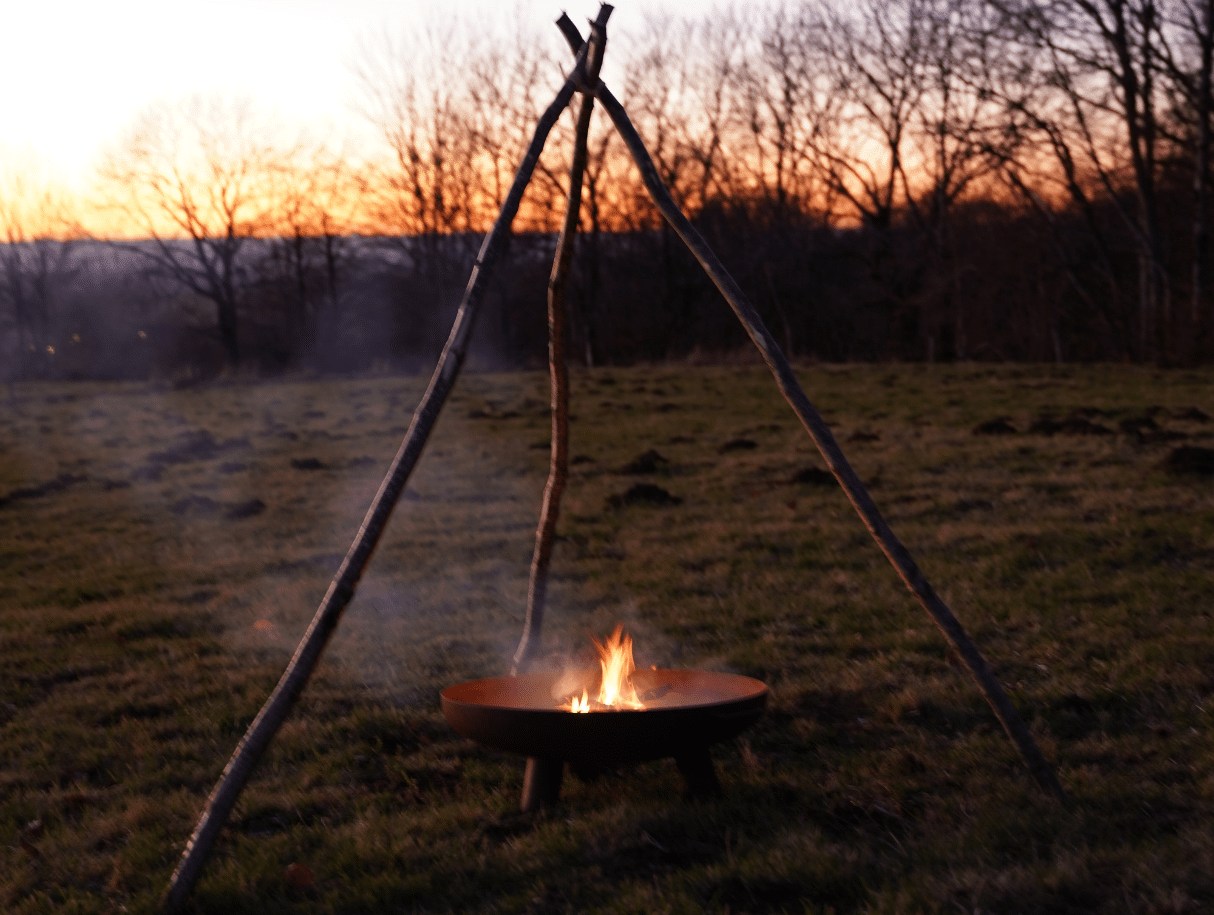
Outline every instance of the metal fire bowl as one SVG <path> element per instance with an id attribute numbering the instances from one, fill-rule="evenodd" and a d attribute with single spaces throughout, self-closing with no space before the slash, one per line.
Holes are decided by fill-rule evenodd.
<path id="1" fill-rule="evenodd" d="M 689 750 L 726 740 L 740 733 L 760 716 L 766 702 L 767 688 L 761 681 L 743 676 L 711 672 L 651 669 L 634 673 L 634 683 L 647 707 L 640 710 L 598 711 L 576 714 L 556 707 L 563 697 L 553 693 L 568 676 L 546 673 L 482 679 L 453 685 L 441 692 L 441 704 L 446 720 L 458 733 L 488 747 L 542 759 L 562 760 L 601 768 L 684 754 Z"/>

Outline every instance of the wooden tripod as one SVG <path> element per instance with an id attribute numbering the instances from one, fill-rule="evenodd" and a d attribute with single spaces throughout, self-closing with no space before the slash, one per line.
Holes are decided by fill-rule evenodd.
<path id="1" fill-rule="evenodd" d="M 176 911 L 190 896 L 215 840 L 255 766 L 305 686 L 354 591 L 427 440 L 462 365 L 472 328 L 496 261 L 547 138 L 559 115 L 579 91 L 582 98 L 567 210 L 549 286 L 553 404 L 552 465 L 537 535 L 524 632 L 514 663 L 519 670 L 535 656 L 541 632 L 547 572 L 567 462 L 568 395 L 563 348 L 563 297 L 580 203 L 581 172 L 586 157 L 586 132 L 594 98 L 602 104 L 629 150 L 656 205 L 720 290 L 756 345 L 782 392 L 870 533 L 906 585 L 960 657 L 1039 785 L 1062 802 L 1067 798 L 1057 778 L 985 659 L 886 523 L 815 407 L 808 399 L 782 351 L 750 302 L 667 192 L 641 140 L 623 108 L 598 77 L 611 7 L 603 4 L 586 43 L 565 14 L 557 23 L 577 57 L 572 71 L 541 118 L 498 217 L 480 249 L 447 342 L 414 418 L 358 533 L 280 681 L 241 740 L 210 795 L 161 903 L 167 911 Z M 539 804 L 552 797 L 552 772 L 529 764 L 528 786 Z"/>

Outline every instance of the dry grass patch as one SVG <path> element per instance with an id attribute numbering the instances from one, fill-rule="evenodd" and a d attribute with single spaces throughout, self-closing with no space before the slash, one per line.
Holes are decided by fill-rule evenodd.
<path id="1" fill-rule="evenodd" d="M 1214 447 L 1214 373 L 1087 368 L 853 366 L 804 368 L 800 374 L 883 511 L 992 662 L 1075 799 L 1062 811 L 1037 791 L 974 688 L 863 530 L 763 369 L 736 366 L 597 370 L 573 374 L 572 472 L 555 552 L 546 646 L 559 657 L 623 619 L 637 637 L 638 662 L 735 670 L 764 678 L 773 689 L 768 714 L 738 742 L 714 750 L 726 795 L 711 802 L 686 802 L 669 760 L 566 785 L 560 808 L 533 818 L 516 814 L 523 763 L 456 739 L 437 712 L 437 691 L 455 680 L 505 673 L 520 631 L 527 572 L 547 458 L 546 379 L 535 373 L 462 379 L 320 670 L 243 796 L 195 895 L 198 911 L 728 912 L 1185 912 L 1214 907 L 1210 657 L 1214 657 L 1214 485 L 1196 460 L 1168 455 Z M 419 379 L 362 379 L 162 390 L 140 385 L 15 385 L 0 423 L 0 911 L 150 911 L 210 788 L 283 668 L 360 523 L 423 390 Z M 636 484 L 662 490 L 670 499 L 623 499 Z M 310 887 L 286 876 L 295 861 L 313 873 Z"/>

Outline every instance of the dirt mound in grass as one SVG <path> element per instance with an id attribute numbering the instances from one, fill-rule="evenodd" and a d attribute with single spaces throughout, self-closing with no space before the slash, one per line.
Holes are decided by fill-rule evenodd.
<path id="1" fill-rule="evenodd" d="M 220 503 L 208 497 L 192 495 L 170 504 L 169 509 L 174 515 L 183 515 L 187 514 L 198 515 L 211 515 L 216 513 L 223 507 Z"/>
<path id="2" fill-rule="evenodd" d="M 1001 435 L 1016 434 L 1017 430 L 1004 417 L 999 417 L 976 425 L 972 430 L 972 434 L 977 435 Z"/>
<path id="3" fill-rule="evenodd" d="M 663 488 L 650 483 L 637 483 L 625 492 L 620 494 L 615 494 L 608 497 L 607 504 L 614 509 L 632 505 L 669 506 L 682 504 L 683 498 L 673 495 Z"/>
<path id="4" fill-rule="evenodd" d="M 257 498 L 253 498 L 248 501 L 229 505 L 224 513 L 224 517 L 229 520 L 240 520 L 256 516 L 264 512 L 267 507 L 263 501 Z"/>
<path id="5" fill-rule="evenodd" d="M 1120 421 L 1119 426 L 1122 432 L 1128 435 L 1140 435 L 1144 433 L 1155 432 L 1161 428 L 1152 416 L 1141 416 L 1127 418 Z"/>
<path id="6" fill-rule="evenodd" d="M 1166 472 L 1176 475 L 1199 476 L 1209 477 L 1214 475 L 1214 449 L 1194 446 L 1182 446 L 1173 450 L 1161 464 L 1162 469 Z"/>
<path id="7" fill-rule="evenodd" d="M 63 473 L 52 480 L 36 486 L 19 488 L 12 490 L 5 496 L 0 496 L 0 507 L 17 500 L 37 498 L 62 491 L 72 485 L 86 481 L 88 476 Z"/>
<path id="8" fill-rule="evenodd" d="M 794 474 L 790 482 L 794 484 L 804 484 L 816 486 L 833 486 L 836 482 L 835 477 L 829 471 L 815 467 L 809 467 L 801 470 Z"/>
<path id="9" fill-rule="evenodd" d="M 752 440 L 744 438 L 735 438 L 723 444 L 719 449 L 719 453 L 727 453 L 736 451 L 753 450 L 757 447 L 757 443 Z"/>
<path id="10" fill-rule="evenodd" d="M 630 475 L 653 474 L 669 463 L 667 459 L 654 449 L 650 449 L 619 469 L 618 473 Z"/>
<path id="11" fill-rule="evenodd" d="M 1079 435 L 1113 435 L 1112 429 L 1094 422 L 1081 415 L 1073 414 L 1060 420 L 1047 416 L 1040 417 L 1029 429 L 1030 433 L 1052 436 L 1056 434 Z"/>
<path id="12" fill-rule="evenodd" d="M 1191 407 L 1174 413 L 1174 418 L 1185 421 L 1205 423 L 1210 421 L 1210 417 L 1204 412 L 1196 407 Z"/>
<path id="13" fill-rule="evenodd" d="M 1189 435 L 1181 431 L 1161 429 L 1153 432 L 1139 433 L 1136 437 L 1139 444 L 1156 444 L 1187 440 Z"/>
<path id="14" fill-rule="evenodd" d="M 192 495 L 168 505 L 173 514 L 180 516 L 186 515 L 204 517 L 220 515 L 226 520 L 241 520 L 257 516 L 265 511 L 267 507 L 262 500 L 255 498 L 236 503 L 223 503 L 204 496 Z"/>
<path id="15" fill-rule="evenodd" d="M 1189 437 L 1186 433 L 1162 428 L 1150 414 L 1141 416 L 1124 419 L 1118 424 L 1121 432 L 1136 440 L 1139 445 L 1157 444 L 1184 440 Z"/>
<path id="16" fill-rule="evenodd" d="M 176 445 L 162 451 L 150 453 L 147 458 L 150 464 L 177 464 L 210 460 L 230 450 L 250 447 L 249 439 L 245 438 L 230 439 L 223 442 L 216 441 L 209 431 L 204 429 L 184 434 Z"/>

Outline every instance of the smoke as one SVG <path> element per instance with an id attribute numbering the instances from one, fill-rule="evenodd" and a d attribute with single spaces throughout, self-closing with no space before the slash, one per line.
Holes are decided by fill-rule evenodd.
<path id="1" fill-rule="evenodd" d="M 0 498 L 78 500 L 78 517 L 105 518 L 107 567 L 131 566 L 170 612 L 205 615 L 233 654 L 249 652 L 262 663 L 285 666 L 339 567 L 392 460 L 423 390 L 422 378 L 369 378 L 328 381 L 229 382 L 174 389 L 133 382 L 18 385 L 5 419 Z M 400 703 L 431 706 L 445 684 L 508 673 L 521 631 L 547 456 L 530 446 L 546 432 L 545 381 L 540 375 L 467 375 L 457 386 L 321 663 L 323 670 Z M 591 638 L 603 638 L 620 622 L 635 639 L 637 666 L 668 666 L 679 658 L 678 645 L 649 625 L 634 603 L 589 604 L 569 570 L 567 543 L 557 543 L 539 666 L 551 670 L 595 667 Z M 73 570 L 85 578 L 109 575 L 104 567 Z"/>

